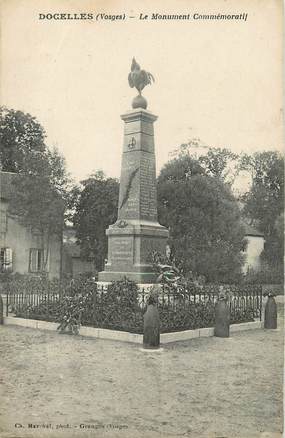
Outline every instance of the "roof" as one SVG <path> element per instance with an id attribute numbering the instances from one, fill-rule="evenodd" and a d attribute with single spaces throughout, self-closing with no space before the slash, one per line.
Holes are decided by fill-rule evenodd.
<path id="1" fill-rule="evenodd" d="M 15 173 L 10 172 L 6 172 L 0 171 L 0 198 L 8 200 L 11 196 L 13 191 L 13 187 L 12 182 L 15 178 L 17 174 Z"/>

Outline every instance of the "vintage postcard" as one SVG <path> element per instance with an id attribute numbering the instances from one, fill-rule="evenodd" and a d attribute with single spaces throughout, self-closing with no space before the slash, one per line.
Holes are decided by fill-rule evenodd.
<path id="1" fill-rule="evenodd" d="M 94 438 L 278 438 L 283 436 L 283 348 L 284 156 L 283 49 L 284 28 L 283 1 L 275 0 L 0 0 L 1 48 L 0 99 L 0 436 L 4 438 Z"/>

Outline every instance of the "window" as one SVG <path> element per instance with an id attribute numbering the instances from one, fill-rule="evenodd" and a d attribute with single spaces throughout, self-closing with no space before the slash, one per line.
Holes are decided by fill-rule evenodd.
<path id="1" fill-rule="evenodd" d="M 5 272 L 12 271 L 12 249 L 10 248 L 0 248 L 0 272 Z"/>
<path id="2" fill-rule="evenodd" d="M 44 260 L 44 251 L 41 249 L 30 249 L 29 269 L 30 272 L 40 272 L 43 270 Z"/>
<path id="3" fill-rule="evenodd" d="M 5 210 L 0 210 L 0 233 L 6 233 L 7 229 L 7 214 Z"/>

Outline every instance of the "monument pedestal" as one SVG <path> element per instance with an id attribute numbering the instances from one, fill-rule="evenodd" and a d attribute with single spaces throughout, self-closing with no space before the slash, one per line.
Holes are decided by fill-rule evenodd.
<path id="1" fill-rule="evenodd" d="M 108 236 L 108 261 L 105 267 L 105 271 L 99 273 L 99 281 L 110 281 L 122 279 L 125 275 L 129 279 L 139 283 L 155 283 L 156 279 L 156 275 L 150 262 L 150 255 L 151 251 L 155 250 L 161 253 L 165 253 L 166 241 L 168 237 L 168 231 L 157 223 L 149 224 L 144 224 L 138 221 L 135 223 L 129 223 L 124 229 L 117 225 L 110 226 L 106 233 Z"/>
<path id="2" fill-rule="evenodd" d="M 155 156 L 153 122 L 158 118 L 148 111 L 140 108 L 131 111 L 121 116 L 125 123 L 124 140 L 120 185 L 120 189 L 117 222 L 109 227 L 106 233 L 108 237 L 108 261 L 103 272 L 99 272 L 99 281 L 108 281 L 119 280 L 125 277 L 138 283 L 154 283 L 156 279 L 156 274 L 153 269 L 150 259 L 150 255 L 153 249 L 165 255 L 166 244 L 169 233 L 167 229 L 159 224 L 157 220 L 157 202 Z"/>

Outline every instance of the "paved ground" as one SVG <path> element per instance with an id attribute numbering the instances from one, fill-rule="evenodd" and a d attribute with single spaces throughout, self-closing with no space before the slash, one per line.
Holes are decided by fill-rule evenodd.
<path id="1" fill-rule="evenodd" d="M 282 428 L 282 378 L 283 356 L 283 325 L 279 316 L 279 328 L 275 331 L 254 330 L 234 335 L 228 339 L 211 338 L 199 339 L 169 345 L 160 352 L 146 353 L 134 345 L 116 342 L 90 339 L 11 326 L 0 326 L 1 345 L 0 412 L 1 437 L 84 437 L 133 438 L 204 437 L 280 437 Z"/>

